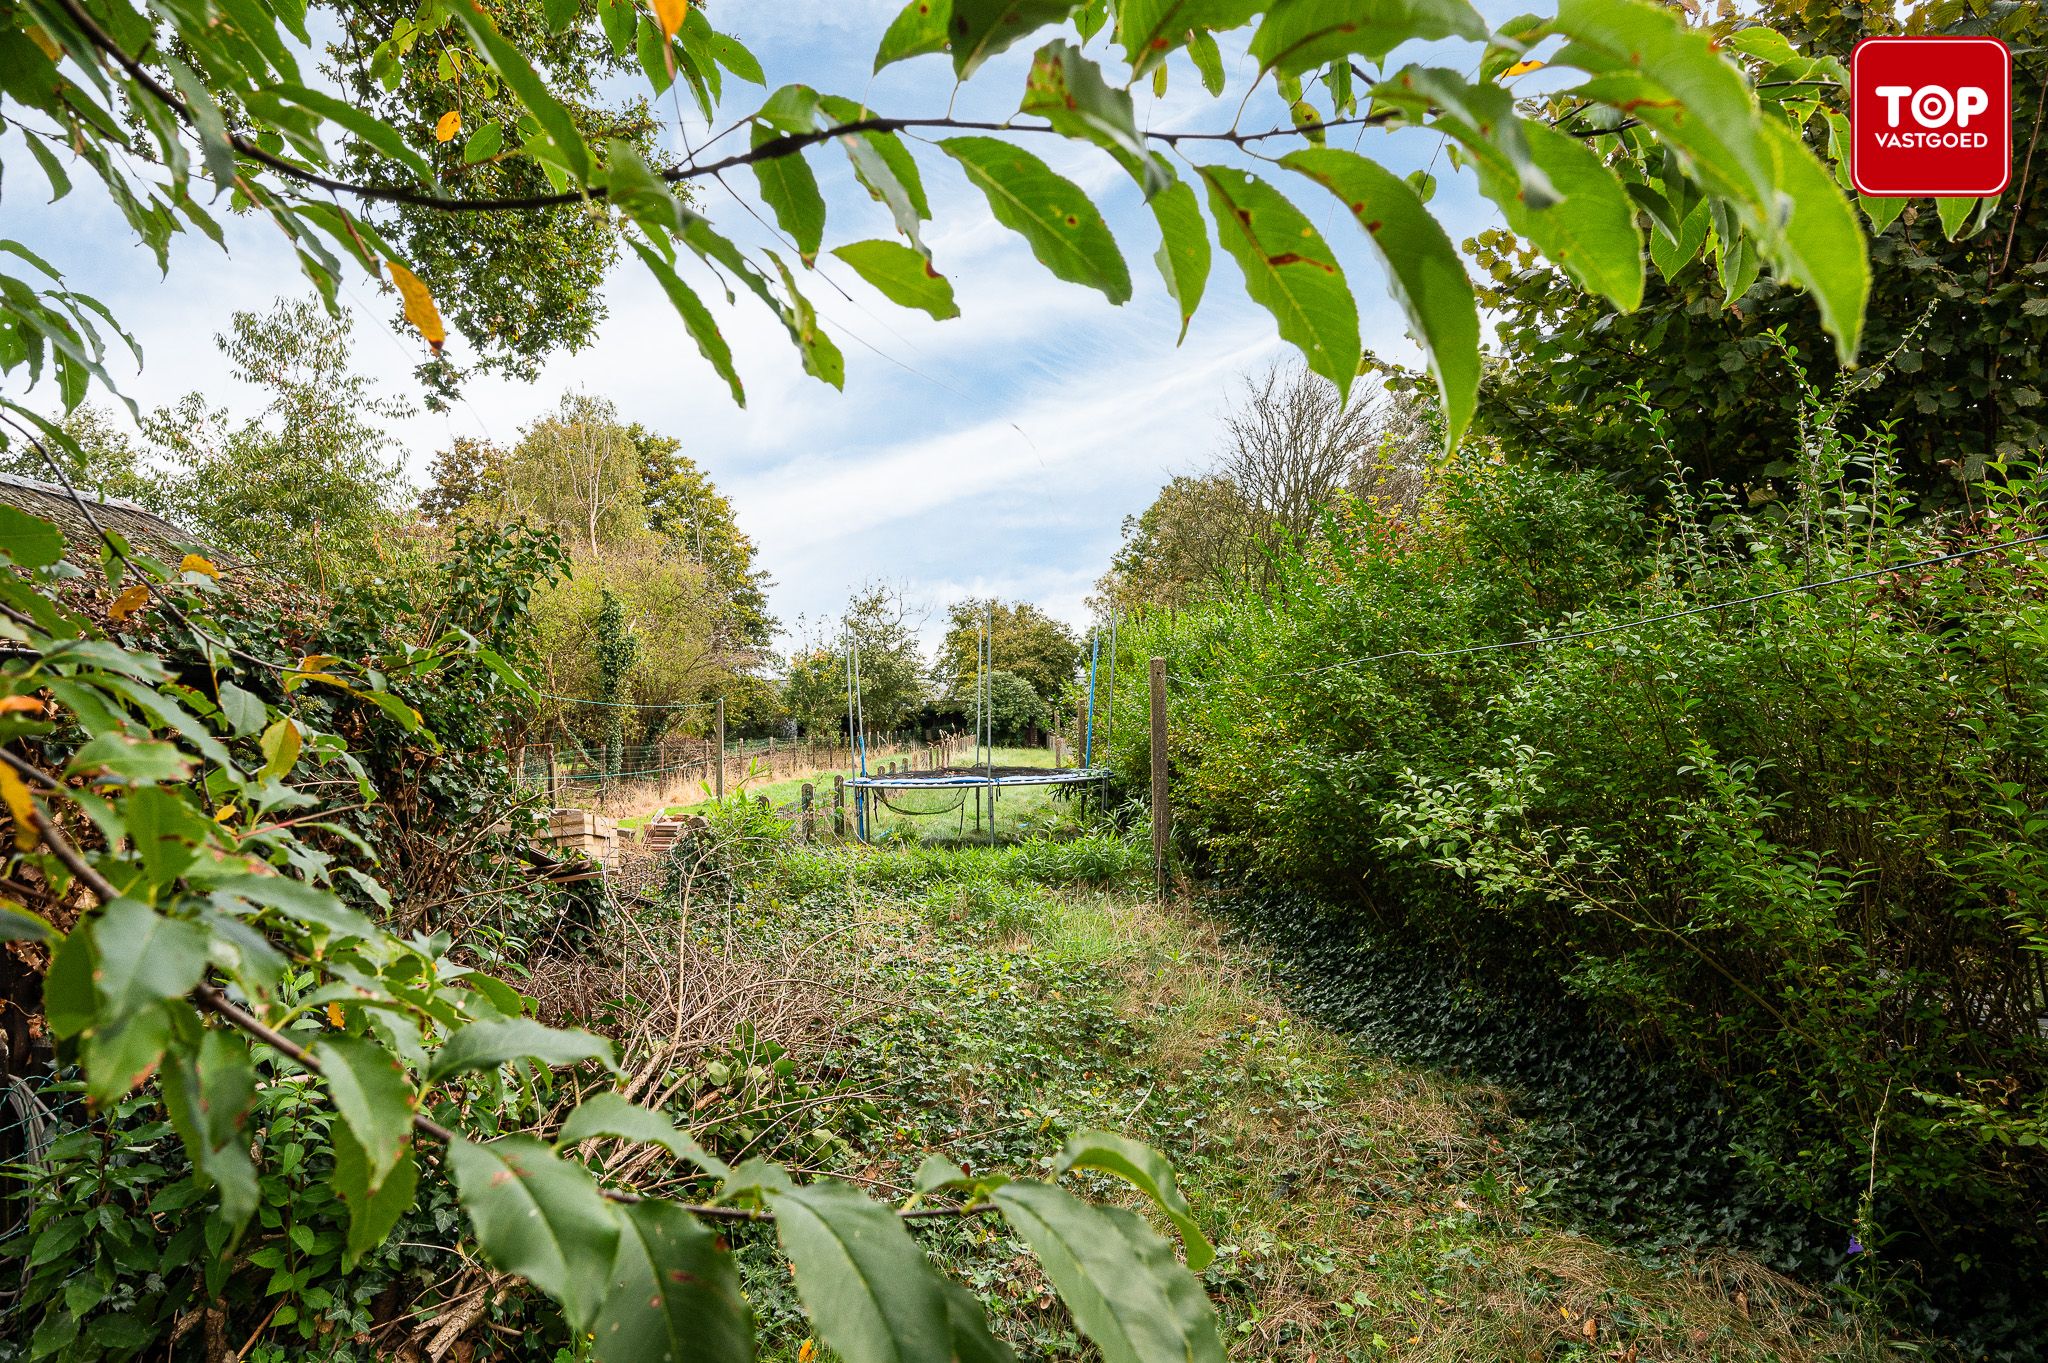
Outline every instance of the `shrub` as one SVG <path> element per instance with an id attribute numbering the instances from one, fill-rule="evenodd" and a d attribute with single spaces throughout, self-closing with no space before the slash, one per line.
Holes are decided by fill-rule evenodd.
<path id="1" fill-rule="evenodd" d="M 2026 468 L 2002 468 L 1971 516 L 1910 519 L 1883 435 L 1844 439 L 1814 402 L 1793 485 L 1688 498 L 1677 479 L 1660 519 L 1588 476 L 1467 459 L 1413 515 L 1351 505 L 1283 569 L 1269 598 L 1223 602 L 1126 626 L 1127 666 L 1155 653 L 1170 658 L 1175 837 L 1189 864 L 1250 882 L 1307 888 L 1371 932 L 1431 950 L 1490 981 L 1513 977 L 1570 990 L 1597 1019 L 1720 1088 L 1743 1174 L 1798 1216 L 1834 1226 L 1835 1251 L 1808 1253 L 1805 1265 L 1982 1308 L 1972 1328 L 2006 1331 L 2040 1299 L 2048 1164 L 2038 1143 L 2048 1048 L 2040 1028 L 2048 834 L 2042 778 L 2048 755 L 2048 574 L 2036 550 L 1992 547 L 2030 533 L 2043 487 Z M 1138 789 L 1147 766 L 1140 695 L 1114 729 L 1137 740 L 1113 754 L 1123 783 Z M 1891 564 L 1989 548 L 1956 561 L 1803 590 Z M 1751 596 L 1755 601 L 1606 634 L 1607 627 Z M 1572 630 L 1588 635 L 1539 647 L 1484 647 Z"/>

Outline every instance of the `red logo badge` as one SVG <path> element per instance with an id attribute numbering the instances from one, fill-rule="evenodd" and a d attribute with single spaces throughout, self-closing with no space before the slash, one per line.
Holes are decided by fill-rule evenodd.
<path id="1" fill-rule="evenodd" d="M 1851 59 L 1851 177 L 1858 191 L 1872 197 L 1983 197 L 2003 193 L 2011 175 L 2011 58 L 2003 41 L 1978 37 L 1873 37 L 1858 42 Z"/>

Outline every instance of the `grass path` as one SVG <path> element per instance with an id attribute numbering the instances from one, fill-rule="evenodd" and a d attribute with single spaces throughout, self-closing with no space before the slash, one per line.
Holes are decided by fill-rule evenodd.
<path id="1" fill-rule="evenodd" d="M 1188 910 L 1161 907 L 1133 890 L 1074 882 L 1091 871 L 1087 841 L 997 849 L 798 853 L 760 893 L 811 926 L 831 925 L 820 961 L 848 991 L 876 1003 L 819 1063 L 845 1086 L 871 1096 L 874 1120 L 813 1164 L 884 1188 L 906 1187 L 923 1155 L 936 1150 L 970 1168 L 1029 1170 L 1079 1127 L 1107 1127 L 1165 1151 L 1220 1255 L 1205 1277 L 1234 1359 L 1451 1359 L 1796 1360 L 1889 1356 L 1881 1334 L 1739 1254 L 1706 1255 L 1658 1265 L 1545 1220 L 1502 1140 L 1511 1124 L 1501 1094 L 1367 1054 L 1282 1007 L 1255 957 Z M 937 1229 L 926 1244 L 991 1307 L 1023 1358 L 1077 1358 L 1080 1346 L 1028 1258 L 1000 1231 L 978 1224 Z M 801 1329 L 765 1278 L 749 1287 L 771 1326 L 769 1353 L 794 1351 Z"/>

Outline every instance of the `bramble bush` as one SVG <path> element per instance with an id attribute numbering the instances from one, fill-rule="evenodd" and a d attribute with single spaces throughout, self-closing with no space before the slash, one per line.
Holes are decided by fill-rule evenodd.
<path id="1" fill-rule="evenodd" d="M 1921 518 L 1899 488 L 1886 434 L 1837 431 L 1838 398 L 1808 392 L 1796 493 L 1753 506 L 1712 485 L 1692 494 L 1677 469 L 1658 514 L 1591 476 L 1466 456 L 1412 515 L 1351 503 L 1290 559 L 1265 599 L 1226 600 L 1124 626 L 1125 666 L 1168 657 L 1176 838 L 1189 866 L 1257 885 L 1310 891 L 1330 918 L 1316 930 L 1419 948 L 1482 981 L 1567 991 L 1586 1015 L 1718 1091 L 1742 1177 L 1830 1236 L 1804 1263 L 1871 1294 L 1917 1300 L 1935 1328 L 2014 1340 L 2039 1322 L 2048 1167 L 2040 1118 L 2048 1074 L 2041 954 L 2048 941 L 2048 814 L 2041 795 L 2048 744 L 2048 579 L 2040 547 L 1996 547 L 2038 532 L 2043 482 L 2030 467 L 1999 466 L 1968 512 Z M 1754 603 L 1541 646 L 1424 656 L 1586 630 L 1769 592 Z M 1143 695 L 1128 695 L 1116 727 L 1123 781 L 1145 780 Z M 1824 580 L 1988 546 L 1962 559 L 1822 587 Z M 1655 441 L 1662 418 L 1645 409 L 1639 427 Z"/>

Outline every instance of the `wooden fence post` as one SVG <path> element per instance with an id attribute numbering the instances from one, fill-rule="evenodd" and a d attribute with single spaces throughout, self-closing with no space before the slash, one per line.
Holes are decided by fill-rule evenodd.
<path id="1" fill-rule="evenodd" d="M 717 765 L 714 783 L 714 798 L 722 803 L 725 791 L 725 768 L 726 762 L 724 697 L 720 696 L 716 701 L 716 721 Z"/>
<path id="2" fill-rule="evenodd" d="M 800 834 L 802 841 L 807 843 L 814 840 L 814 791 L 812 783 L 806 782 L 801 786 L 800 799 Z"/>
<path id="3" fill-rule="evenodd" d="M 551 742 L 548 747 L 548 793 L 550 808 L 560 807 L 559 790 L 559 773 L 558 750 Z"/>
<path id="4" fill-rule="evenodd" d="M 843 840 L 846 832 L 845 815 L 845 777 L 836 773 L 833 780 L 833 830 L 835 838 Z"/>
<path id="5" fill-rule="evenodd" d="M 1170 811 L 1167 778 L 1166 663 L 1160 656 L 1150 659 L 1149 683 L 1152 817 L 1153 848 L 1158 889 L 1161 898 L 1166 899 L 1168 892 L 1167 854 L 1170 824 Z"/>

